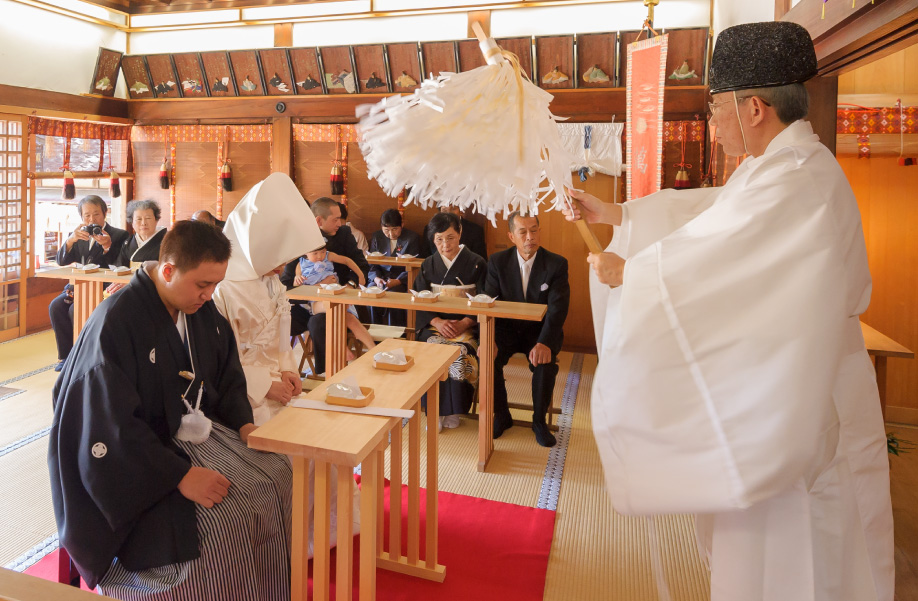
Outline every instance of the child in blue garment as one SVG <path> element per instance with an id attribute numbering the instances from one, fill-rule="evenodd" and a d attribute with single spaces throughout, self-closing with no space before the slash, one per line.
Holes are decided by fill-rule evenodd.
<path id="1" fill-rule="evenodd" d="M 294 285 L 315 285 L 330 284 L 340 282 L 332 264 L 336 262 L 347 266 L 358 276 L 361 286 L 366 284 L 365 278 L 362 272 L 353 260 L 347 257 L 329 252 L 324 246 L 311 252 L 300 258 L 298 268 L 299 273 L 294 280 Z M 360 322 L 353 306 L 348 306 L 345 322 L 347 327 L 367 349 L 373 348 L 375 343 L 368 331 Z M 321 301 L 309 301 L 310 311 L 314 314 L 326 312 L 327 308 L 325 303 Z M 352 360 L 354 356 L 350 349 L 347 349 L 347 360 Z"/>

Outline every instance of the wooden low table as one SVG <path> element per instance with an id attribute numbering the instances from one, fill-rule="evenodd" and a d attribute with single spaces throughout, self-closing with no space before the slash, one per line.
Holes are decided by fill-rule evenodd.
<path id="1" fill-rule="evenodd" d="M 56 601 L 102 601 L 111 600 L 112 598 L 76 587 L 58 583 L 6 569 L 0 567 L 0 600 L 23 601 L 47 601 L 52 599 Z"/>
<path id="2" fill-rule="evenodd" d="M 405 268 L 407 273 L 407 289 L 412 289 L 416 276 L 419 271 L 424 259 L 418 257 L 410 258 L 402 258 L 386 256 L 378 256 L 366 255 L 368 263 L 376 265 L 397 266 Z M 415 329 L 416 319 L 415 310 L 407 310 L 406 332 L 410 340 L 414 340 L 416 335 Z M 367 283 L 372 286 L 372 281 Z"/>
<path id="3" fill-rule="evenodd" d="M 331 465 L 337 466 L 338 500 L 337 507 L 336 600 L 352 600 L 353 542 L 352 526 L 353 468 L 361 464 L 361 539 L 359 563 L 359 600 L 375 600 L 376 567 L 442 582 L 446 568 L 438 563 L 438 478 L 437 435 L 439 382 L 447 378 L 450 364 L 458 357 L 459 350 L 453 347 L 389 339 L 342 370 L 305 396 L 311 400 L 324 400 L 328 386 L 353 375 L 361 386 L 375 390 L 369 408 L 410 409 L 415 411 L 409 422 L 408 457 L 407 555 L 401 554 L 402 419 L 398 418 L 289 407 L 249 435 L 250 448 L 288 454 L 293 457 L 293 536 L 291 564 L 291 599 L 307 599 L 309 460 L 315 460 L 313 599 L 324 601 L 330 598 L 330 519 Z M 420 557 L 420 476 L 421 398 L 426 392 L 428 400 L 426 458 L 425 558 Z M 414 358 L 414 366 L 405 373 L 373 369 L 373 353 L 400 348 Z M 384 550 L 384 451 L 391 436 L 390 526 L 388 550 Z"/>
<path id="4" fill-rule="evenodd" d="M 128 284 L 133 276 L 133 272 L 122 275 L 116 275 L 104 269 L 88 274 L 74 273 L 73 267 L 60 267 L 36 272 L 35 277 L 68 280 L 74 287 L 74 308 L 73 315 L 74 339 L 75 341 L 93 310 L 103 299 L 103 292 L 109 283 L 119 283 Z"/>
<path id="5" fill-rule="evenodd" d="M 348 288 L 344 293 L 332 296 L 318 294 L 316 286 L 301 286 L 286 292 L 289 298 L 296 300 L 325 301 L 328 305 L 326 328 L 326 375 L 335 374 L 346 366 L 346 332 L 345 317 L 347 305 L 360 305 L 477 316 L 480 325 L 479 364 L 479 449 L 477 471 L 485 471 L 493 449 L 493 402 L 494 362 L 496 355 L 495 330 L 495 319 L 502 318 L 541 322 L 547 310 L 547 306 L 543 304 L 496 301 L 493 307 L 487 308 L 469 307 L 466 299 L 441 296 L 437 303 L 417 304 L 411 301 L 411 293 L 398 293 L 388 292 L 383 298 L 367 298 L 358 296 L 357 290 Z"/>
<path id="6" fill-rule="evenodd" d="M 883 416 L 885 421 L 886 399 L 887 358 L 891 357 L 908 358 L 915 358 L 915 353 L 861 321 L 861 327 L 867 350 L 869 355 L 873 356 L 879 395 Z"/>

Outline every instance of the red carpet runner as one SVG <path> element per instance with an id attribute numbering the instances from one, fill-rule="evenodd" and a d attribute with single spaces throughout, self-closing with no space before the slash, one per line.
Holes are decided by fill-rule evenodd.
<path id="1" fill-rule="evenodd" d="M 502 601 L 541 601 L 544 593 L 545 578 L 555 519 L 555 512 L 448 493 L 440 491 L 439 496 L 439 518 L 440 563 L 446 566 L 446 580 L 441 584 L 382 570 L 377 570 L 377 600 L 382 601 L 415 601 L 435 599 L 441 601 L 497 600 Z M 57 579 L 57 550 L 28 569 L 26 573 L 51 580 Z M 403 508 L 407 507 L 407 488 L 403 487 Z M 406 541 L 405 521 L 403 516 L 402 544 Z M 422 516 L 421 546 L 423 558 L 424 533 Z M 357 546 L 360 541 L 355 541 L 355 563 L 358 556 Z M 421 507 L 426 507 L 422 490 Z M 357 598 L 357 577 L 353 587 Z M 385 506 L 388 513 L 388 486 Z"/>

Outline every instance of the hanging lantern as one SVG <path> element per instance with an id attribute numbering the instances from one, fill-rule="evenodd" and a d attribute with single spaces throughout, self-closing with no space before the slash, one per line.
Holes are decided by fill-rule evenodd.
<path id="1" fill-rule="evenodd" d="M 220 177 L 220 183 L 222 188 L 226 191 L 233 191 L 232 172 L 228 160 L 225 160 L 221 170 Z"/>
<path id="2" fill-rule="evenodd" d="M 64 182 L 62 192 L 62 199 L 67 200 L 73 200 L 75 197 L 75 193 L 74 174 L 69 170 L 64 170 Z"/>

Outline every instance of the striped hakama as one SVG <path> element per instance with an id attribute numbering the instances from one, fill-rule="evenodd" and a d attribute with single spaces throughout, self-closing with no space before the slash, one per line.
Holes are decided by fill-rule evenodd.
<path id="1" fill-rule="evenodd" d="M 99 584 L 102 594 L 126 601 L 232 600 L 237 601 L 290 601 L 290 567 L 292 472 L 287 456 L 250 450 L 234 431 L 215 422 L 209 438 L 200 445 L 176 440 L 176 444 L 189 455 L 192 465 L 218 471 L 231 482 L 229 492 L 222 502 L 211 508 L 195 505 L 200 543 L 200 557 L 191 561 L 134 572 L 127 571 L 116 559 Z"/>

